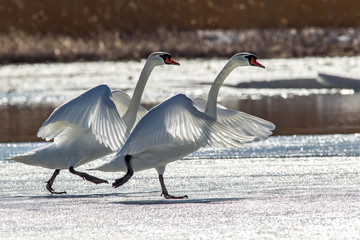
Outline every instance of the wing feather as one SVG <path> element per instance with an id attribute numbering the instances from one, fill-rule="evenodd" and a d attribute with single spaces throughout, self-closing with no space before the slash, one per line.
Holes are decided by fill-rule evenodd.
<path id="1" fill-rule="evenodd" d="M 119 113 L 121 117 L 123 117 L 127 110 L 131 100 L 130 96 L 124 92 L 120 90 L 116 90 L 112 91 L 112 99 L 117 108 Z M 139 106 L 136 118 L 135 124 L 149 111 L 141 105 L 139 105 Z"/>
<path id="2" fill-rule="evenodd" d="M 61 141 L 65 141 L 73 137 L 71 134 L 64 134 L 72 131 L 68 131 L 69 128 L 75 131 L 80 131 L 79 128 L 86 130 L 91 130 L 98 141 L 113 150 L 119 149 L 125 141 L 127 137 L 126 132 L 126 127 L 120 116 L 116 106 L 112 99 L 113 96 L 110 89 L 107 85 L 99 85 L 89 90 L 77 97 L 67 102 L 56 109 L 54 111 L 40 128 L 37 135 L 42 138 L 49 140 L 54 138 L 55 141 L 60 140 L 56 138 L 61 138 Z"/>
<path id="3" fill-rule="evenodd" d="M 139 122 L 134 129 L 123 147 L 118 154 L 135 154 L 144 151 L 148 149 L 166 145 L 174 145 L 174 144 L 195 146 L 199 148 L 207 145 L 217 147 L 238 147 L 247 142 L 251 142 L 257 139 L 256 136 L 248 136 L 241 134 L 218 122 L 209 116 L 201 112 L 195 107 L 193 102 L 183 94 L 179 94 L 167 100 L 150 110 Z"/>
<path id="4" fill-rule="evenodd" d="M 251 136 L 257 136 L 259 139 L 263 140 L 269 137 L 272 133 L 275 128 L 274 124 L 270 122 L 260 118 L 240 111 L 232 110 L 226 108 L 218 104 L 217 111 L 217 121 L 239 132 L 239 133 Z M 205 112 L 206 100 L 197 97 L 194 101 L 198 109 L 203 112 Z"/>

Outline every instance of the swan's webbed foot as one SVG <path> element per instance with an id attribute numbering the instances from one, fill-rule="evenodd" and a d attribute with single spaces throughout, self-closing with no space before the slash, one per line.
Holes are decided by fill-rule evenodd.
<path id="1" fill-rule="evenodd" d="M 115 182 L 113 182 L 112 186 L 115 188 L 122 186 L 124 184 L 132 177 L 133 173 L 131 173 L 127 172 L 123 177 L 115 180 Z"/>
<path id="2" fill-rule="evenodd" d="M 106 180 L 101 179 L 94 176 L 90 175 L 86 173 L 76 171 L 73 167 L 70 167 L 69 170 L 71 173 L 77 175 L 81 177 L 85 180 L 89 181 L 96 184 L 107 183 L 109 182 Z"/>
<path id="3" fill-rule="evenodd" d="M 53 174 L 51 178 L 47 181 L 46 188 L 51 194 L 66 194 L 66 192 L 65 191 L 61 192 L 56 192 L 52 187 L 54 181 L 57 175 L 59 174 L 60 170 L 61 169 L 56 169 Z"/>
<path id="4" fill-rule="evenodd" d="M 129 179 L 133 176 L 134 172 L 132 167 L 130 163 L 131 157 L 130 155 L 126 155 L 125 158 L 125 162 L 127 166 L 128 170 L 126 174 L 121 178 L 115 180 L 115 182 L 111 185 L 115 188 L 116 188 L 123 185 L 124 184 L 129 181 Z"/>
<path id="5" fill-rule="evenodd" d="M 162 190 L 162 194 L 160 194 L 166 198 L 164 199 L 179 199 L 188 198 L 188 196 L 186 195 L 182 196 L 178 196 L 170 195 L 167 190 L 165 185 L 163 175 L 161 174 L 159 174 L 159 179 L 161 186 Z"/>
<path id="6" fill-rule="evenodd" d="M 47 184 L 46 187 L 47 190 L 52 194 L 67 194 L 67 192 L 66 191 L 58 192 L 54 190 L 51 186 L 52 185 Z"/>
<path id="7" fill-rule="evenodd" d="M 167 193 L 163 193 L 160 195 L 164 196 L 165 199 L 181 199 L 188 198 L 188 196 L 186 195 L 182 196 L 178 196 L 170 195 Z"/>

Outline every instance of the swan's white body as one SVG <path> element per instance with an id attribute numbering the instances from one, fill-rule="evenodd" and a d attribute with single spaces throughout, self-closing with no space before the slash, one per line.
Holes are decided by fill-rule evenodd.
<path id="1" fill-rule="evenodd" d="M 97 168 L 95 170 L 108 171 L 128 171 L 129 169 L 125 160 L 125 156 L 130 155 L 130 163 L 133 171 L 138 171 L 151 168 L 156 168 L 160 177 L 164 173 L 166 164 L 179 159 L 205 146 L 226 147 L 238 147 L 246 143 L 267 138 L 275 127 L 271 122 L 240 112 L 217 107 L 217 96 L 221 85 L 230 72 L 238 66 L 247 66 L 251 65 L 264 67 L 256 61 L 256 56 L 243 53 L 232 57 L 219 74 L 212 85 L 208 97 L 207 101 L 200 99 L 193 101 L 181 94 L 175 96 L 167 100 L 150 110 L 138 123 L 121 149 L 112 161 Z M 163 187 L 163 193 L 167 194 L 165 187 Z M 160 179 L 161 184 L 164 185 L 163 180 Z M 113 185 L 116 187 L 116 181 Z"/>
<path id="2" fill-rule="evenodd" d="M 55 142 L 22 155 L 11 158 L 12 160 L 26 164 L 52 169 L 68 169 L 70 166 L 77 167 L 111 153 L 122 145 L 127 136 L 128 128 L 121 118 L 125 113 L 130 103 L 131 99 L 127 94 L 119 90 L 115 91 L 111 91 L 107 85 L 100 85 L 91 89 L 74 99 L 57 108 L 49 118 L 38 131 L 38 136 L 49 140 L 53 138 Z M 147 110 L 139 104 L 137 114 L 135 111 L 135 118 L 136 122 L 146 114 Z"/>
<path id="3" fill-rule="evenodd" d="M 240 131 L 235 131 L 231 128 L 200 111 L 194 102 L 183 94 L 179 94 L 165 101 L 148 112 L 138 123 L 122 148 L 113 160 L 97 169 L 103 171 L 127 171 L 127 167 L 124 160 L 125 155 L 131 155 L 131 165 L 134 171 L 139 171 L 151 168 L 156 168 L 161 175 L 166 164 L 179 159 L 205 146 L 224 147 L 239 147 L 248 142 L 259 140 L 268 136 L 273 125 L 266 121 L 252 116 L 248 118 L 243 118 L 244 127 L 239 125 Z M 248 135 L 242 134 L 247 131 L 246 126 L 253 126 L 257 128 L 256 131 L 260 132 L 260 136 Z"/>
<path id="4" fill-rule="evenodd" d="M 77 97 L 64 104 L 56 109 L 38 131 L 38 136 L 48 140 L 54 139 L 53 143 L 23 155 L 17 156 L 10 159 L 21 163 L 59 170 L 71 167 L 77 167 L 111 153 L 121 147 L 129 135 L 135 123 L 139 121 L 141 117 L 145 115 L 147 110 L 139 104 L 147 81 L 153 69 L 157 66 L 167 64 L 174 64 L 178 65 L 178 63 L 172 60 L 170 55 L 166 53 L 153 53 L 148 58 L 142 71 L 134 91 L 132 99 L 123 91 L 113 91 L 106 85 L 101 85 L 94 87 Z"/>

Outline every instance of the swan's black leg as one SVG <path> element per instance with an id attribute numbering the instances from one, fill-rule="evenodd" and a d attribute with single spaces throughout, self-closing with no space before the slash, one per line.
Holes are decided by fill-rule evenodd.
<path id="1" fill-rule="evenodd" d="M 131 155 L 126 155 L 125 157 L 125 161 L 127 168 L 127 172 L 122 178 L 116 179 L 114 183 L 111 185 L 115 188 L 116 188 L 123 185 L 124 184 L 133 176 L 134 172 L 130 162 L 131 158 Z"/>
<path id="2" fill-rule="evenodd" d="M 61 192 L 56 192 L 52 187 L 54 181 L 57 176 L 60 172 L 60 169 L 56 169 L 53 174 L 51 178 L 47 181 L 46 188 L 51 194 L 66 194 L 66 192 L 65 191 Z"/>
<path id="3" fill-rule="evenodd" d="M 159 179 L 161 186 L 162 190 L 162 194 L 160 195 L 162 195 L 167 199 L 179 199 L 188 198 L 188 196 L 187 195 L 181 196 L 177 196 L 169 195 L 164 182 L 163 174 L 159 174 Z"/>
<path id="4" fill-rule="evenodd" d="M 108 183 L 108 181 L 106 180 L 101 179 L 90 175 L 86 173 L 75 171 L 73 167 L 70 167 L 69 170 L 71 173 L 77 175 L 81 177 L 85 180 L 95 183 L 95 184 Z"/>

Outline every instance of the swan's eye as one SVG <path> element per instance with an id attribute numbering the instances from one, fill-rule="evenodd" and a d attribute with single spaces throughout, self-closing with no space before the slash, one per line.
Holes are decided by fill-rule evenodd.
<path id="1" fill-rule="evenodd" d="M 248 55 L 244 57 L 247 58 L 249 62 L 251 62 L 253 58 L 255 60 L 258 58 L 256 56 L 252 55 Z"/>
<path id="2" fill-rule="evenodd" d="M 165 55 L 161 55 L 161 56 L 166 64 L 180 65 L 178 62 L 174 61 L 171 57 L 171 55 L 167 54 L 163 54 Z"/>
<path id="3" fill-rule="evenodd" d="M 170 56 L 167 54 L 163 54 L 159 56 L 164 60 L 165 63 L 166 61 L 166 59 L 170 57 L 171 60 L 171 56 Z"/>
<path id="4" fill-rule="evenodd" d="M 250 65 L 259 67 L 264 68 L 266 67 L 261 64 L 256 60 L 257 58 L 257 57 L 253 55 L 250 55 L 245 57 L 248 59 Z"/>

